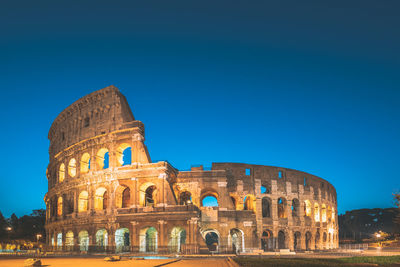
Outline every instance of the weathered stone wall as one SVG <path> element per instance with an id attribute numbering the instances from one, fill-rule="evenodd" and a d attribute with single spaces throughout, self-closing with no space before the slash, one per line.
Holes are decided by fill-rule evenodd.
<path id="1" fill-rule="evenodd" d="M 134 117 L 125 98 L 116 87 L 110 86 L 92 93 L 78 100 L 61 112 L 54 121 L 50 129 L 48 136 L 50 143 L 49 153 L 51 157 L 55 155 L 64 149 L 85 139 L 123 129 L 131 127 L 127 123 L 134 121 Z"/>

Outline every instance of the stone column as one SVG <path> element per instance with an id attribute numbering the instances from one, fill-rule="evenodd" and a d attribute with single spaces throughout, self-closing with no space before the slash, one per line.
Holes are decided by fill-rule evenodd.
<path id="1" fill-rule="evenodd" d="M 165 229 L 165 224 L 167 224 L 167 222 L 163 220 L 158 220 L 158 253 L 162 253 L 167 251 L 167 248 L 165 234 L 166 236 Z"/>
<path id="2" fill-rule="evenodd" d="M 88 251 L 90 252 L 95 250 L 94 249 L 96 244 L 96 231 L 93 229 L 88 229 L 89 243 L 89 247 Z"/>
<path id="3" fill-rule="evenodd" d="M 306 231 L 302 233 L 301 234 L 300 249 L 302 250 L 306 250 L 306 232 L 308 231 Z"/>
<path id="4" fill-rule="evenodd" d="M 290 249 L 292 252 L 294 249 L 294 232 L 292 230 L 288 230 L 285 234 L 285 238 L 286 248 Z"/>
<path id="5" fill-rule="evenodd" d="M 115 195 L 116 189 L 118 186 L 118 182 L 113 181 L 110 185 L 109 188 L 108 193 L 109 197 L 108 201 L 107 214 L 112 214 L 114 210 L 114 206 L 116 209 L 116 199 Z"/>
<path id="6" fill-rule="evenodd" d="M 198 252 L 197 249 L 198 245 L 197 240 L 197 224 L 198 218 L 194 217 L 191 218 L 191 219 L 187 221 L 188 226 L 187 239 L 188 251 L 185 253 L 190 254 L 194 254 Z"/>
<path id="7" fill-rule="evenodd" d="M 167 177 L 167 174 L 165 173 L 161 173 L 158 177 L 160 181 L 161 178 L 161 181 L 157 184 L 159 184 L 161 188 L 159 190 L 157 205 L 158 206 L 165 206 L 166 202 L 165 193 L 165 181 Z"/>
<path id="8" fill-rule="evenodd" d="M 137 187 L 137 178 L 131 178 L 131 182 L 132 180 L 130 191 L 131 189 L 131 207 L 138 207 L 139 205 L 137 195 L 138 188 Z"/>
<path id="9" fill-rule="evenodd" d="M 138 252 L 139 250 L 139 236 L 137 227 L 139 222 L 133 221 L 130 222 L 131 226 L 131 239 L 130 237 L 131 245 L 131 252 Z"/>
<path id="10" fill-rule="evenodd" d="M 74 210 L 73 214 L 74 212 L 74 217 L 77 217 L 78 213 L 78 207 L 79 193 L 79 189 L 77 189 L 73 191 L 73 197 L 74 201 L 73 202 L 74 206 L 73 210 Z"/>
<path id="11" fill-rule="evenodd" d="M 73 251 L 80 251 L 79 246 L 79 231 L 75 230 L 72 232 L 74 233 L 73 242 Z"/>
<path id="12" fill-rule="evenodd" d="M 273 233 L 273 238 L 274 248 L 277 250 L 279 250 L 279 245 L 278 238 L 279 230 L 274 228 Z"/>
<path id="13" fill-rule="evenodd" d="M 95 206 L 94 208 L 95 196 L 95 192 L 92 186 L 90 185 L 88 185 L 87 189 L 89 197 L 88 198 L 88 211 L 90 215 L 94 214 L 94 210 Z"/>
<path id="14" fill-rule="evenodd" d="M 113 224 L 112 226 L 109 226 L 107 230 L 108 236 L 108 246 L 107 251 L 112 252 L 112 253 L 115 252 L 115 234 L 116 228 Z"/>

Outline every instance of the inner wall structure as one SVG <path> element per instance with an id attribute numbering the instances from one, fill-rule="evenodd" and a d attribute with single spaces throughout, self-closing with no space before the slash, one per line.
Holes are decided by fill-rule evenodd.
<path id="1" fill-rule="evenodd" d="M 287 249 L 294 251 L 334 249 L 338 247 L 337 197 L 335 188 L 326 180 L 304 172 L 286 168 L 238 163 L 212 163 L 211 170 L 205 170 L 202 166 L 192 167 L 190 171 L 179 171 L 166 161 L 152 162 L 145 143 L 144 124 L 134 118 L 126 99 L 115 86 L 110 86 L 83 97 L 62 111 L 54 121 L 48 135 L 50 142 L 49 152 L 50 162 L 47 169 L 48 191 L 44 198 L 46 205 L 46 232 L 48 249 L 56 251 L 94 252 L 169 253 L 195 254 L 204 253 L 249 253 Z"/>

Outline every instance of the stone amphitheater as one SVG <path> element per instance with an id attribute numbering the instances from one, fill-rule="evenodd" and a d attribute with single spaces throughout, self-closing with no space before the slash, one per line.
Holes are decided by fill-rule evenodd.
<path id="1" fill-rule="evenodd" d="M 126 99 L 115 86 L 110 86 L 94 92 L 78 100 L 61 112 L 54 121 L 49 131 L 49 164 L 47 169 L 48 191 L 44 198 L 46 205 L 46 240 L 49 250 L 87 253 L 96 252 L 121 253 L 119 252 L 164 254 L 171 253 L 193 254 L 208 253 L 255 253 L 284 250 L 298 251 L 334 249 L 338 247 L 337 203 L 335 188 L 326 180 L 304 172 L 286 168 L 238 163 L 212 163 L 211 169 L 206 169 L 201 166 L 192 167 L 190 171 L 180 171 L 166 161 L 152 162 L 145 143 L 144 123 L 135 119 Z"/>

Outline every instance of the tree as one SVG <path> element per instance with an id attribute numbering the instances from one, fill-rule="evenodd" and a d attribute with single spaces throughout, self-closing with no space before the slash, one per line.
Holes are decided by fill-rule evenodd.
<path id="1" fill-rule="evenodd" d="M 45 227 L 44 229 L 46 212 L 43 208 L 39 210 L 33 210 L 30 215 L 25 215 L 19 218 L 14 214 L 7 220 L 9 225 L 12 229 L 10 233 L 10 238 L 15 239 L 21 239 L 33 241 L 37 241 L 37 235 L 41 235 L 41 240 L 45 240 Z M 1 223 L 1 215 L 0 217 L 0 225 Z"/>
<path id="2" fill-rule="evenodd" d="M 6 220 L 2 214 L 0 210 L 0 240 L 5 239 L 7 236 L 7 232 L 6 228 L 8 227 L 8 224 Z"/>
<path id="3" fill-rule="evenodd" d="M 395 222 L 399 227 L 400 229 L 400 193 L 396 193 L 398 194 L 394 194 L 394 197 L 395 203 L 398 208 L 398 213 L 396 217 L 395 218 Z"/>

